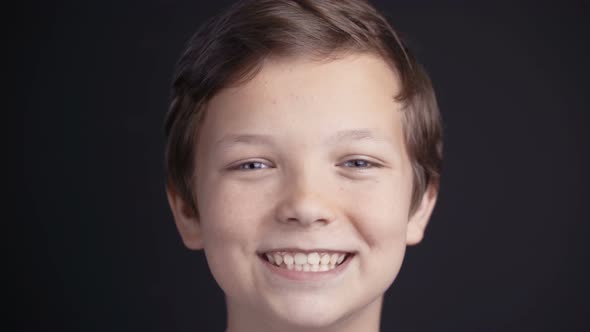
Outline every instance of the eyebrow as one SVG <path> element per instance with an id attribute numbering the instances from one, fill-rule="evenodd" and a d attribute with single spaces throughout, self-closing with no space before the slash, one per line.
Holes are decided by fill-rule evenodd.
<path id="1" fill-rule="evenodd" d="M 369 129 L 351 129 L 349 130 L 345 130 L 339 131 L 335 134 L 327 139 L 326 142 L 327 145 L 335 145 L 343 141 L 361 141 L 365 140 L 380 141 L 385 139 L 374 135 L 373 131 Z"/>
<path id="2" fill-rule="evenodd" d="M 230 134 L 223 137 L 216 142 L 216 145 L 222 148 L 228 148 L 235 145 L 242 143 L 242 144 L 263 145 L 272 145 L 273 140 L 270 135 L 252 134 Z"/>
<path id="3" fill-rule="evenodd" d="M 271 135 L 257 134 L 230 134 L 224 136 L 216 142 L 216 145 L 221 148 L 229 148 L 235 145 L 243 144 L 256 145 L 273 145 L 274 141 Z M 387 141 L 386 139 L 379 136 L 374 135 L 373 131 L 369 129 L 350 129 L 346 130 L 342 130 L 327 138 L 324 143 L 327 145 L 336 145 L 344 141 L 363 141 L 367 140 L 372 141 Z"/>

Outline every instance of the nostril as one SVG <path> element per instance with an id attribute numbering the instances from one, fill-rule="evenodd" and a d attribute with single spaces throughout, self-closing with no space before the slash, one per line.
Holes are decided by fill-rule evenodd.
<path id="1" fill-rule="evenodd" d="M 326 224 L 334 220 L 335 216 L 335 211 L 328 201 L 322 197 L 306 192 L 299 192 L 299 193 L 291 195 L 286 198 L 277 206 L 276 215 L 277 220 L 284 223 L 304 225 L 311 225 L 318 222 Z"/>
<path id="2" fill-rule="evenodd" d="M 311 225 L 317 223 L 321 223 L 326 224 L 329 222 L 328 219 L 324 218 L 299 218 L 291 217 L 284 220 L 288 223 L 293 223 L 305 225 Z"/>

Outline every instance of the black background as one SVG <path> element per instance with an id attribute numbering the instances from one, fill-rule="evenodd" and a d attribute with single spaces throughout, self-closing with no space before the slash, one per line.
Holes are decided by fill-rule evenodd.
<path id="1" fill-rule="evenodd" d="M 387 294 L 383 314 L 383 331 L 586 331 L 588 323 L 588 217 L 586 125 L 589 96 L 588 10 L 583 2 L 528 3 L 442 3 L 435 1 L 376 1 L 428 69 L 435 84 L 445 124 L 445 160 L 440 197 L 424 242 L 409 250 L 399 277 Z M 185 250 L 177 234 L 165 197 L 163 179 L 163 117 L 166 112 L 172 71 L 183 46 L 202 21 L 230 2 L 166 1 L 93 2 L 65 1 L 28 4 L 20 33 L 16 85 L 26 94 L 20 99 L 24 121 L 24 239 L 15 250 L 21 256 L 17 268 L 23 276 L 18 284 L 17 308 L 25 314 L 21 326 L 27 330 L 96 331 L 223 331 L 225 315 L 222 294 L 208 272 L 203 253 Z"/>

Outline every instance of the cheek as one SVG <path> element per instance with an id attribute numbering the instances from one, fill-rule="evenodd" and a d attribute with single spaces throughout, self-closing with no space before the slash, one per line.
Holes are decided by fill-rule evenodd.
<path id="1" fill-rule="evenodd" d="M 357 291 L 366 295 L 366 299 L 373 299 L 383 294 L 391 285 L 399 273 L 404 258 L 406 247 L 406 234 L 408 218 L 410 187 L 403 182 L 390 178 L 388 182 L 375 184 L 370 188 L 366 188 L 363 195 L 358 195 L 356 200 L 349 202 L 351 207 L 349 211 L 355 227 L 363 241 L 363 245 L 357 263 L 359 267 L 358 278 L 363 280 L 363 285 L 372 285 Z"/>
<path id="2" fill-rule="evenodd" d="M 252 190 L 230 182 L 212 180 L 204 183 L 198 193 L 198 201 L 205 246 L 222 248 L 239 246 L 246 250 L 251 250 L 256 242 L 258 231 L 262 222 L 266 217 L 268 206 L 267 196 L 263 190 Z"/>
<path id="3" fill-rule="evenodd" d="M 198 200 L 201 219 L 203 241 L 205 253 L 210 270 L 220 287 L 228 294 L 234 295 L 239 294 L 245 289 L 252 288 L 254 284 L 249 271 L 253 259 L 258 259 L 254 255 L 256 248 L 256 244 L 260 242 L 260 225 L 264 219 L 263 200 L 260 195 L 246 191 L 242 188 L 218 182 L 219 183 L 208 183 L 200 193 Z M 241 276 L 237 280 L 236 276 Z"/>
<path id="4" fill-rule="evenodd" d="M 353 207 L 350 211 L 353 220 L 357 220 L 357 228 L 369 246 L 375 249 L 383 249 L 395 247 L 397 249 L 405 246 L 405 241 L 408 218 L 408 213 L 410 202 L 411 186 L 401 179 L 392 179 L 388 181 L 376 183 L 370 188 L 363 190 L 364 194 L 356 196 L 355 200 L 349 200 L 348 204 Z"/>

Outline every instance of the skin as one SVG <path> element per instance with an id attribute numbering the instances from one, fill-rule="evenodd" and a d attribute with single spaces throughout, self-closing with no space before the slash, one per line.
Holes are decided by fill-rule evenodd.
<path id="1" fill-rule="evenodd" d="M 393 282 L 401 266 L 406 246 L 420 242 L 436 200 L 436 190 L 427 189 L 416 212 L 409 216 L 412 187 L 412 168 L 403 140 L 401 106 L 393 99 L 400 87 L 395 75 L 384 61 L 373 55 L 357 54 L 326 62 L 311 61 L 303 58 L 267 60 L 257 75 L 247 83 L 223 90 L 210 101 L 196 148 L 194 187 L 199 218 L 172 188 L 168 187 L 168 197 L 177 226 L 185 244 L 194 251 L 204 249 L 212 274 L 226 295 L 228 314 L 228 331 L 378 331 L 383 294 Z M 323 281 L 291 281 L 273 275 L 258 254 L 276 248 L 330 249 L 354 252 L 354 256 L 340 275 Z"/>

